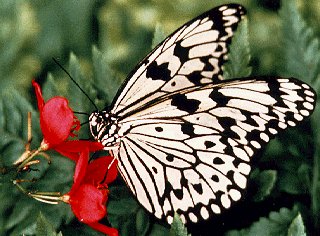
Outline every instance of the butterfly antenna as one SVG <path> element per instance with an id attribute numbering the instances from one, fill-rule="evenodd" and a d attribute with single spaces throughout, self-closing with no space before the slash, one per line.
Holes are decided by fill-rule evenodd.
<path id="1" fill-rule="evenodd" d="M 81 91 L 89 100 L 95 108 L 97 110 L 99 110 L 95 103 L 93 101 L 89 96 L 81 87 L 73 78 L 67 70 L 54 58 L 52 58 L 57 65 L 65 72 L 72 81 Z"/>

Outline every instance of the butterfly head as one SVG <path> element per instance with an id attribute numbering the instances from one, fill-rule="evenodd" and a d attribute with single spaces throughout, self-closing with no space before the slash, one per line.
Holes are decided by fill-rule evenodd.
<path id="1" fill-rule="evenodd" d="M 104 111 L 95 111 L 90 115 L 89 120 L 90 129 L 91 133 L 95 140 L 101 142 L 108 150 L 110 146 L 111 147 L 117 146 L 118 144 L 119 135 L 117 133 L 119 128 L 117 123 L 117 119 L 109 114 L 108 112 Z"/>

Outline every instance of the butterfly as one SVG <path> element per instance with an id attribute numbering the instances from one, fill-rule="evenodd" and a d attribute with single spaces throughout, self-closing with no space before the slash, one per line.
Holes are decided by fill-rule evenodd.
<path id="1" fill-rule="evenodd" d="M 169 36 L 141 61 L 129 75 L 118 92 L 110 107 L 104 110 L 94 112 L 89 116 L 90 130 L 93 137 L 104 145 L 118 161 L 118 169 L 130 190 L 144 208 L 158 218 L 172 224 L 174 212 L 179 214 L 183 222 L 197 222 L 223 212 L 241 199 L 246 186 L 251 169 L 250 160 L 275 134 L 289 126 L 293 126 L 311 114 L 315 106 L 316 94 L 310 86 L 293 78 L 269 77 L 254 77 L 224 80 L 222 67 L 227 59 L 228 47 L 235 30 L 245 15 L 244 7 L 237 4 L 229 4 L 217 7 L 199 16 L 185 24 Z"/>

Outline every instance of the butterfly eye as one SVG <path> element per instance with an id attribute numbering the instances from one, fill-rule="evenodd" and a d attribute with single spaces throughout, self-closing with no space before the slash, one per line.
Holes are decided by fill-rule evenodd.
<path id="1" fill-rule="evenodd" d="M 96 123 L 101 123 L 103 120 L 101 116 L 97 116 L 99 117 L 96 117 Z"/>

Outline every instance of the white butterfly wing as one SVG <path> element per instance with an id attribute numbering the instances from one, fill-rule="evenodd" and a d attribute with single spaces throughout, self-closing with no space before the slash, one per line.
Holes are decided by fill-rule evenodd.
<path id="1" fill-rule="evenodd" d="M 241 6 L 236 4 L 230 4 L 228 5 L 215 8 L 205 13 L 185 24 L 162 42 L 133 70 L 119 91 L 116 99 L 113 103 L 111 113 L 122 117 L 145 104 L 162 96 L 185 88 L 208 83 L 221 79 L 222 71 L 221 66 L 225 61 L 228 50 L 227 46 L 230 42 L 234 30 L 245 13 L 245 9 Z"/>
<path id="2" fill-rule="evenodd" d="M 178 212 L 185 222 L 196 222 L 201 219 L 206 219 L 214 214 L 218 214 L 240 199 L 247 184 L 247 179 L 251 169 L 250 164 L 251 157 L 280 130 L 294 125 L 313 112 L 315 101 L 315 94 L 309 86 L 294 79 L 272 78 L 252 78 L 222 81 L 222 65 L 226 61 L 227 47 L 238 24 L 245 13 L 245 9 L 236 3 L 215 8 L 185 24 L 156 47 L 130 74 L 111 105 L 110 114 L 106 111 L 93 113 L 90 125 L 93 136 L 109 148 L 120 139 L 119 149 L 111 149 L 112 154 L 118 159 L 119 171 L 133 193 L 144 207 L 158 218 L 167 220 L 171 224 L 174 212 Z M 115 123 L 107 127 L 109 121 Z"/>
<path id="3" fill-rule="evenodd" d="M 113 151 L 113 155 L 118 159 L 119 170 L 131 190 L 144 207 L 158 218 L 165 219 L 171 224 L 174 212 L 178 212 L 185 222 L 196 222 L 201 219 L 208 219 L 212 214 L 217 214 L 230 207 L 232 203 L 241 199 L 241 194 L 247 184 L 247 179 L 251 169 L 250 164 L 250 159 L 274 134 L 288 126 L 293 126 L 311 113 L 314 108 L 315 100 L 315 94 L 309 86 L 295 79 L 271 78 L 259 78 L 232 80 L 195 87 L 169 95 L 124 119 L 119 118 L 121 141 L 119 150 Z"/>

